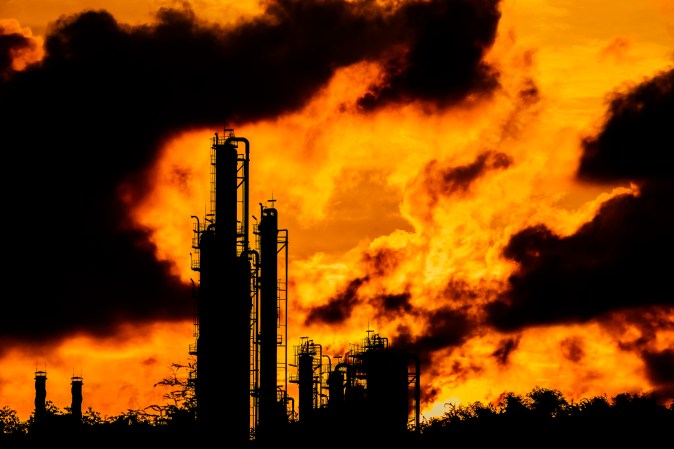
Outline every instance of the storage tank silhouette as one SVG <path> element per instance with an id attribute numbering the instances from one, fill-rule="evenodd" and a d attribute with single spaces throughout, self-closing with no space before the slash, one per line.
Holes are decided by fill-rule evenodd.
<path id="1" fill-rule="evenodd" d="M 362 360 L 366 378 L 368 406 L 372 423 L 376 427 L 390 431 L 403 431 L 407 429 L 408 418 L 410 411 L 408 393 L 408 364 L 404 355 L 392 350 L 386 346 L 373 346 L 362 354 Z"/>

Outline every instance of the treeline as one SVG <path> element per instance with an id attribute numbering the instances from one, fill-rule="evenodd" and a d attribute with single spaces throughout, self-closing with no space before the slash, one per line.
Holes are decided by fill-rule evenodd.
<path id="1" fill-rule="evenodd" d="M 444 415 L 422 420 L 418 429 L 411 429 L 406 435 L 390 435 L 360 424 L 350 429 L 348 425 L 334 434 L 326 435 L 301 427 L 301 423 L 289 423 L 288 431 L 278 435 L 277 444 L 289 444 L 296 448 L 315 447 L 377 448 L 377 442 L 388 447 L 423 448 L 446 448 L 463 444 L 480 447 L 505 444 L 521 448 L 564 447 L 624 447 L 629 444 L 645 447 L 671 441 L 674 428 L 674 404 L 665 405 L 649 394 L 620 394 L 611 398 L 600 396 L 573 402 L 567 401 L 559 391 L 537 387 L 524 395 L 506 394 L 496 403 L 447 404 Z M 105 418 L 90 408 L 83 412 L 81 418 L 75 419 L 67 407 L 63 411 L 47 400 L 46 414 L 42 423 L 36 423 L 34 413 L 27 421 L 20 421 L 16 412 L 7 406 L 0 408 L 0 449 L 19 449 L 49 446 L 80 447 L 135 447 L 142 444 L 154 447 L 194 447 L 195 417 L 193 400 L 166 406 L 154 406 L 141 410 L 131 410 L 119 415 Z M 357 427 L 358 433 L 349 432 Z"/>
<path id="2" fill-rule="evenodd" d="M 522 448 L 562 447 L 566 448 L 591 447 L 625 447 L 629 444 L 634 444 L 638 447 L 647 447 L 671 444 L 674 430 L 674 403 L 664 404 L 655 395 L 623 393 L 609 399 L 604 395 L 573 402 L 568 402 L 558 390 L 536 387 L 526 395 L 506 394 L 495 404 L 485 404 L 478 402 L 463 406 L 448 405 L 444 415 L 424 422 L 420 430 L 419 447 L 446 447 L 446 443 L 479 445 L 505 445 Z"/>
<path id="3" fill-rule="evenodd" d="M 78 418 L 73 415 L 69 407 L 60 409 L 50 401 L 46 401 L 45 414 L 37 421 L 34 411 L 25 422 L 19 418 L 16 411 L 6 406 L 0 408 L 0 449 L 29 449 L 48 446 L 57 447 L 66 447 L 70 449 L 85 448 L 104 448 L 113 447 L 123 449 L 132 449 L 142 442 L 153 447 L 153 443 L 161 443 L 166 447 L 173 447 L 173 443 L 189 443 L 196 424 L 194 408 L 171 405 L 165 406 L 151 406 L 144 409 L 131 410 L 117 415 L 105 417 L 90 407 Z"/>

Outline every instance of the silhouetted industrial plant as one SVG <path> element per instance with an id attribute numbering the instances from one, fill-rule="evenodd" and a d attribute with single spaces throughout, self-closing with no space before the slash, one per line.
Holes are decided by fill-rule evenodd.
<path id="1" fill-rule="evenodd" d="M 419 426 L 420 363 L 413 355 L 399 353 L 389 346 L 388 340 L 368 330 L 368 336 L 361 345 L 353 346 L 334 367 L 329 356 L 322 354 L 321 346 L 304 337 L 294 351 L 296 376 L 288 376 L 287 308 L 288 248 L 288 231 L 278 227 L 278 210 L 273 206 L 260 206 L 260 221 L 253 226 L 252 233 L 256 236 L 255 249 L 250 245 L 249 192 L 250 143 L 247 139 L 234 136 L 233 130 L 226 128 L 224 137 L 214 134 L 211 155 L 211 212 L 202 220 L 195 216 L 192 268 L 200 273 L 200 280 L 195 289 L 197 298 L 196 345 L 189 350 L 196 358 L 195 385 L 198 423 L 205 435 L 229 435 L 240 448 L 251 439 L 270 443 L 289 423 L 298 420 L 306 427 L 319 425 L 319 419 L 336 422 L 366 418 L 369 426 L 378 431 L 406 431 Z M 294 399 L 288 395 L 288 382 L 298 383 L 298 414 Z M 279 253 L 284 258 L 279 271 Z"/>
<path id="2" fill-rule="evenodd" d="M 558 446 L 619 445 L 629 441 L 658 444 L 669 437 L 674 420 L 674 404 L 660 405 L 656 396 L 621 394 L 610 401 L 604 396 L 569 404 L 558 391 L 535 387 L 526 397 L 504 392 L 498 403 L 450 406 L 442 417 L 420 422 L 420 357 L 395 348 L 386 338 L 368 329 L 365 338 L 358 344 L 350 343 L 342 356 L 324 354 L 322 345 L 302 336 L 288 359 L 288 231 L 280 228 L 277 208 L 260 204 L 259 220 L 249 211 L 249 141 L 226 128 L 224 138 L 215 133 L 210 153 L 211 171 L 210 212 L 194 219 L 191 268 L 200 274 L 198 282 L 193 282 L 193 293 L 196 304 L 194 342 L 187 351 L 196 363 L 188 364 L 188 379 L 177 383 L 184 402 L 178 406 L 149 406 L 160 413 L 150 420 L 138 410 L 105 420 L 90 408 L 82 413 L 82 376 L 71 377 L 72 403 L 63 414 L 47 400 L 47 370 L 35 370 L 35 410 L 31 418 L 23 425 L 6 406 L 0 410 L 0 447 L 36 448 L 51 444 L 72 448 L 140 446 L 165 447 L 218 447 L 262 449 L 288 444 L 298 449 L 320 447 L 370 448 L 375 445 L 413 449 L 463 444 L 494 445 L 508 443 L 524 448 L 536 448 L 551 442 Z M 287 393 L 289 384 L 297 384 L 297 401 Z"/>
<path id="3" fill-rule="evenodd" d="M 293 364 L 288 361 L 288 230 L 280 229 L 275 200 L 270 200 L 271 206 L 260 205 L 260 219 L 250 214 L 249 198 L 250 144 L 246 138 L 235 136 L 232 129 L 225 129 L 225 137 L 214 134 L 210 157 L 211 167 L 210 212 L 201 218 L 194 216 L 191 261 L 191 268 L 200 274 L 198 282 L 193 282 L 196 307 L 194 333 L 196 340 L 188 349 L 196 361 L 190 372 L 187 387 L 193 389 L 196 406 L 189 431 L 195 433 L 195 442 L 222 441 L 233 447 L 268 447 L 283 438 L 313 439 L 325 432 L 341 432 L 345 427 L 353 431 L 392 435 L 401 435 L 418 429 L 420 416 L 420 361 L 415 355 L 395 350 L 386 338 L 369 329 L 365 339 L 358 344 L 349 344 L 349 350 L 341 357 L 324 354 L 321 345 L 304 336 L 294 347 Z M 48 428 L 44 424 L 46 409 L 46 371 L 35 371 L 35 431 Z M 73 376 L 72 381 L 72 401 L 68 425 L 82 421 L 82 378 Z M 288 383 L 297 384 L 298 402 L 288 394 Z M 296 373 L 288 374 L 288 366 L 296 367 Z"/>

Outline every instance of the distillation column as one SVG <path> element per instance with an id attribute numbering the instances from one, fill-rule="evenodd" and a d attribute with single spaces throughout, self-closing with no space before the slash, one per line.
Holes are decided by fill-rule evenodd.
<path id="1" fill-rule="evenodd" d="M 260 254 L 261 280 L 260 285 L 261 291 L 260 302 L 260 370 L 259 437 L 265 438 L 276 432 L 283 416 L 284 405 L 277 400 L 278 332 L 278 323 L 279 317 L 278 306 L 278 214 L 276 209 L 271 207 L 261 209 L 261 220 L 258 228 L 260 236 Z"/>
<path id="2" fill-rule="evenodd" d="M 251 307 L 250 284 L 250 267 L 247 250 L 247 209 L 243 217 L 238 217 L 239 164 L 240 160 L 236 142 L 243 141 L 246 145 L 244 176 L 247 176 L 248 152 L 248 143 L 246 139 L 231 137 L 222 139 L 215 135 L 213 146 L 215 157 L 215 210 L 214 217 L 201 234 L 199 241 L 200 261 L 200 282 L 198 300 L 197 376 L 196 381 L 197 417 L 206 441 L 225 440 L 232 443 L 232 447 L 246 447 L 250 438 L 250 319 Z M 247 201 L 247 182 L 245 182 L 246 194 L 243 201 Z"/>

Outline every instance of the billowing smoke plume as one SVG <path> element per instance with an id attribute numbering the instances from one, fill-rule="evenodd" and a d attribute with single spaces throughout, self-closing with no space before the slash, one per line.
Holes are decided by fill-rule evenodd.
<path id="1" fill-rule="evenodd" d="M 434 106 L 454 104 L 474 95 L 484 95 L 498 87 L 497 74 L 481 60 L 494 38 L 499 17 L 497 0 L 406 1 L 388 10 L 372 2 L 278 0 L 269 2 L 264 14 L 230 27 L 202 21 L 189 10 L 161 9 L 152 24 L 137 26 L 121 24 L 106 11 L 86 11 L 54 21 L 45 37 L 45 58 L 21 71 L 14 70 L 11 60 L 16 51 L 29 44 L 24 37 L 6 32 L 0 36 L 0 123 L 3 129 L 2 150 L 6 172 L 4 179 L 5 293 L 0 321 L 0 340 L 48 341 L 79 332 L 109 336 L 119 323 L 192 318 L 191 288 L 172 274 L 169 262 L 158 262 L 149 232 L 132 221 L 130 211 L 144 199 L 152 184 L 149 175 L 162 144 L 178 133 L 198 127 L 223 128 L 229 121 L 247 122 L 299 109 L 330 80 L 336 69 L 361 61 L 382 61 L 381 85 L 374 85 L 360 105 L 369 110 L 396 102 L 420 101 Z M 192 232 L 188 216 L 185 232 Z"/>
<path id="2" fill-rule="evenodd" d="M 637 195 L 626 194 L 607 201 L 592 221 L 584 225 L 573 235 L 561 238 L 542 225 L 523 230 L 512 238 L 503 255 L 518 262 L 521 269 L 510 278 L 510 288 L 490 310 L 493 323 L 500 328 L 511 329 L 527 325 L 550 324 L 568 321 L 584 321 L 612 311 L 636 307 L 673 306 L 674 300 L 669 283 L 669 265 L 663 262 L 674 248 L 674 238 L 671 232 L 674 221 L 674 212 L 670 206 L 674 200 L 674 183 L 667 169 L 667 153 L 672 144 L 670 120 L 674 112 L 674 71 L 669 71 L 637 87 L 632 92 L 616 97 L 611 104 L 608 118 L 602 131 L 595 137 L 584 139 L 584 149 L 577 175 L 588 182 L 634 182 L 640 190 Z"/>
<path id="3" fill-rule="evenodd" d="M 0 26 L 0 78 L 7 78 L 12 69 L 12 65 L 14 58 L 13 53 L 14 53 L 31 46 L 31 40 L 21 34 L 10 32 L 5 33 L 4 27 Z"/>
<path id="4" fill-rule="evenodd" d="M 648 329 L 655 321 L 662 328 L 672 328 L 674 324 L 666 318 L 674 309 L 674 297 L 671 286 L 671 265 L 668 261 L 674 251 L 674 179 L 670 174 L 669 153 L 674 144 L 670 122 L 674 116 L 674 70 L 663 73 L 612 100 L 604 127 L 596 136 L 585 138 L 577 177 L 588 182 L 632 182 L 639 188 L 638 195 L 625 194 L 607 201 L 592 220 L 571 236 L 559 237 L 543 225 L 527 228 L 513 236 L 503 255 L 517 262 L 520 269 L 509 279 L 509 289 L 488 308 L 490 322 L 501 330 L 513 330 L 527 326 L 587 321 L 617 314 L 623 319 L 640 328 L 645 336 L 640 343 L 643 356 L 651 382 L 671 397 L 674 390 L 674 358 L 671 350 L 654 351 L 647 348 L 655 334 Z"/>
<path id="5" fill-rule="evenodd" d="M 399 311 L 419 317 L 427 324 L 423 333 L 412 336 L 401 329 L 396 341 L 415 349 L 426 361 L 432 352 L 445 348 L 458 348 L 468 339 L 485 331 L 484 325 L 502 332 L 506 336 L 492 356 L 494 362 L 505 365 L 518 344 L 517 333 L 529 327 L 594 322 L 602 323 L 606 328 L 635 326 L 643 335 L 634 343 L 622 343 L 624 349 L 640 354 L 650 382 L 663 397 L 671 398 L 674 393 L 674 358 L 671 349 L 657 349 L 655 329 L 673 329 L 674 296 L 671 286 L 671 265 L 668 261 L 674 253 L 674 179 L 669 172 L 668 153 L 674 145 L 670 123 L 674 115 L 674 70 L 662 73 L 624 93 L 616 94 L 609 107 L 604 125 L 596 135 L 584 139 L 577 172 L 579 182 L 634 186 L 634 192 L 618 195 L 603 203 L 593 218 L 570 235 L 560 236 L 544 224 L 530 226 L 513 234 L 503 249 L 502 257 L 515 263 L 516 268 L 501 291 L 463 289 L 452 276 L 445 292 L 439 292 L 444 308 L 434 301 L 432 311 L 418 305 L 425 302 L 405 291 L 384 295 L 374 294 L 366 287 L 393 277 L 402 256 L 390 251 L 366 256 L 361 265 L 363 275 L 350 281 L 324 305 L 314 308 L 306 324 L 318 322 L 332 323 L 345 321 L 359 305 L 370 305 L 388 317 Z M 458 201 L 477 179 L 494 170 L 508 170 L 512 160 L 503 153 L 484 152 L 471 164 L 444 168 L 437 161 L 426 165 L 421 175 L 426 206 L 414 212 L 430 215 L 439 198 L 450 196 Z M 560 348 L 568 360 L 582 359 L 582 344 L 568 339 Z"/>

